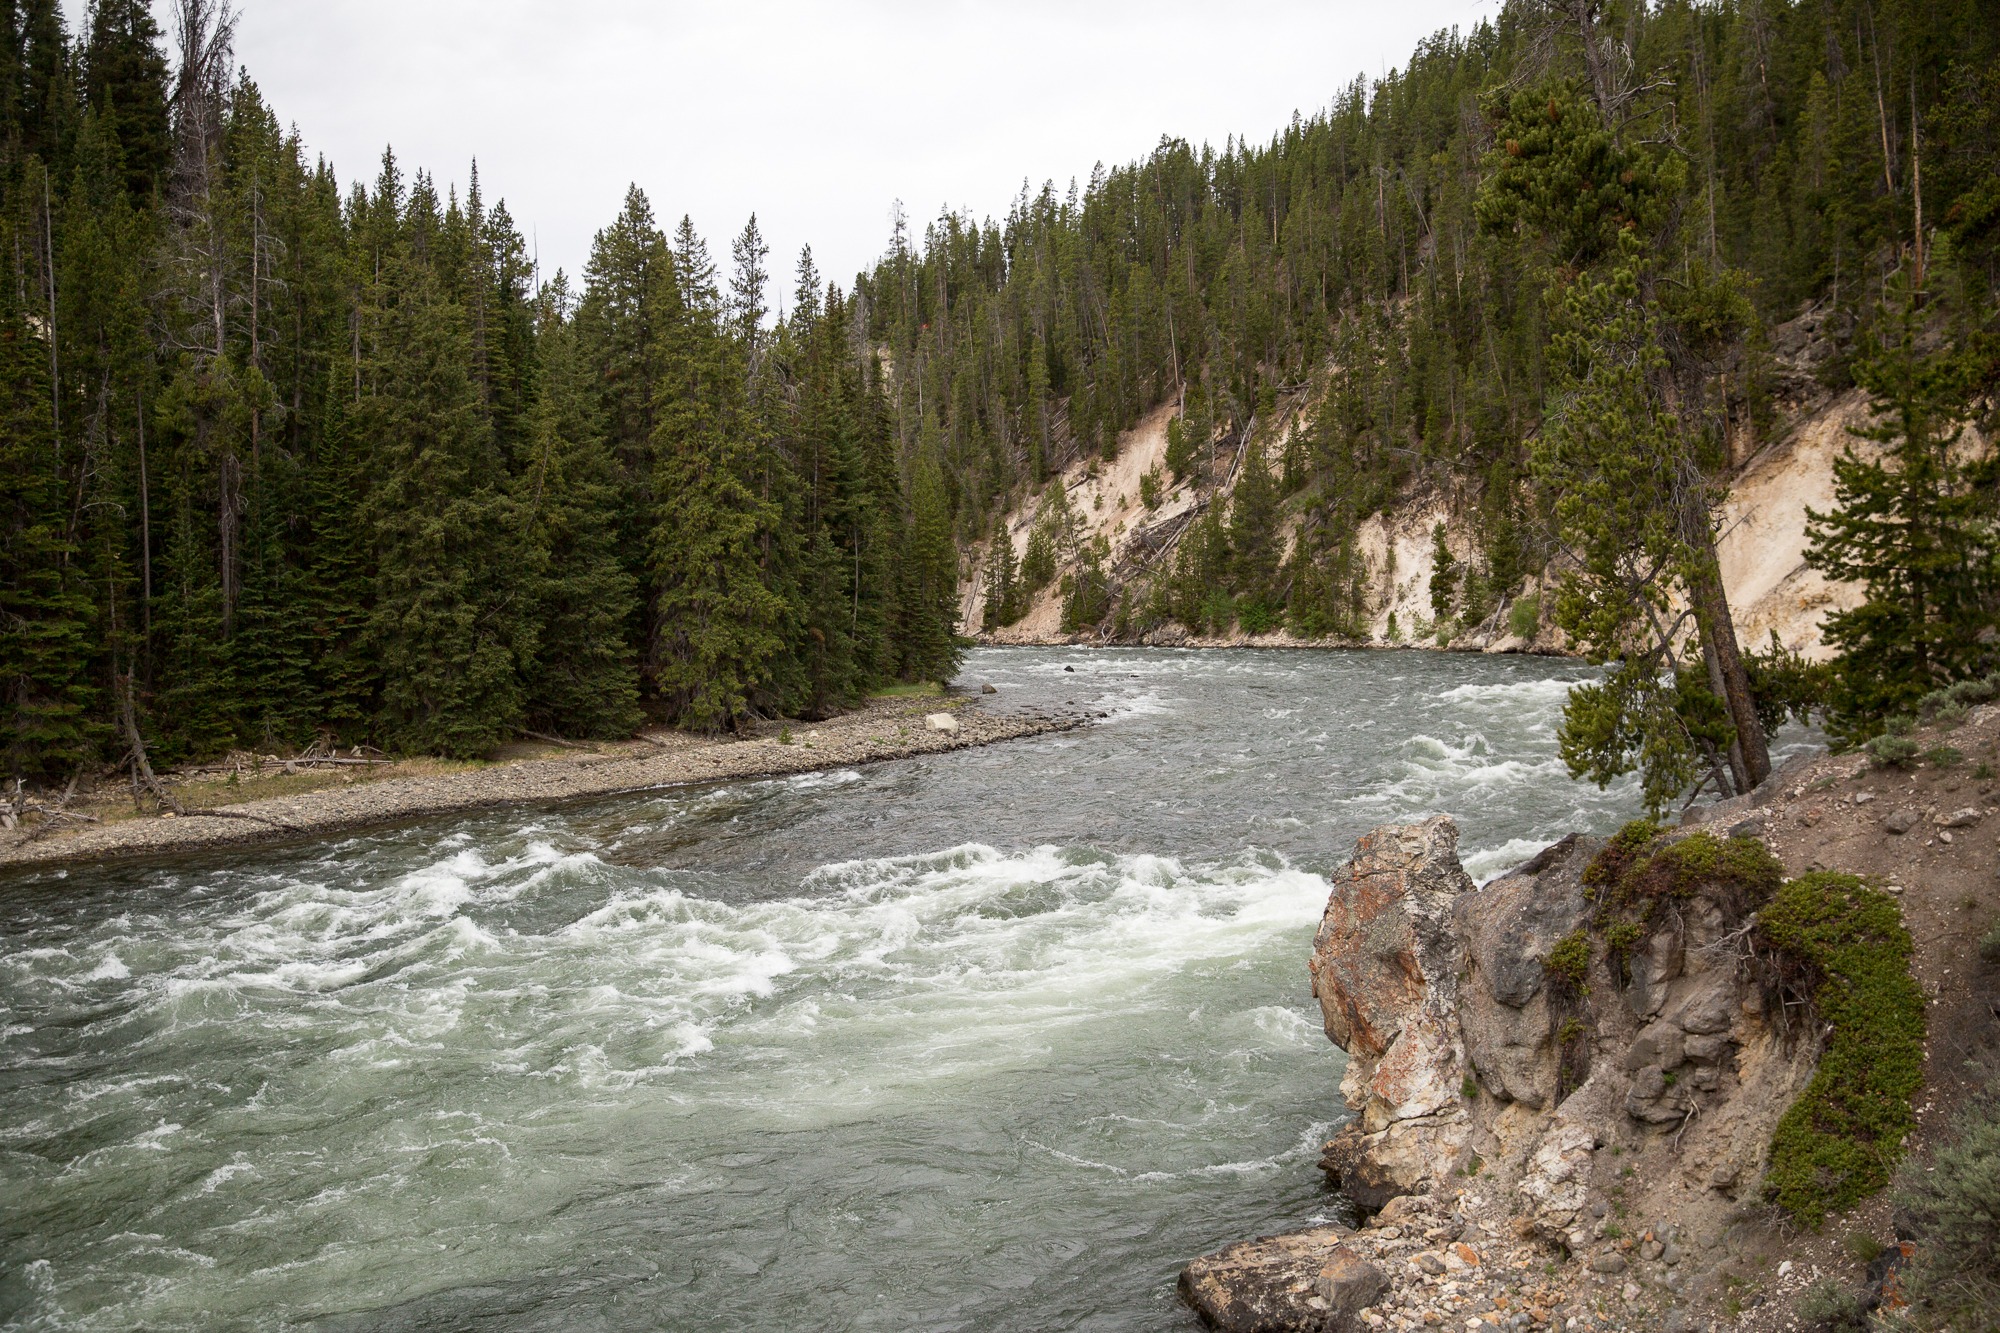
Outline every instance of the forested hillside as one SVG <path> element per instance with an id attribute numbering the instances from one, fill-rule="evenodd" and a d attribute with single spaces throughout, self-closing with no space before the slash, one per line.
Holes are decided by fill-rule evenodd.
<path id="1" fill-rule="evenodd" d="M 1942 463 L 1949 423 L 1991 414 L 2000 230 L 2000 8 L 1988 0 L 1683 3 L 1517 0 L 1473 32 L 1440 34 L 1380 82 L 1350 84 L 1323 115 L 1295 121 L 1267 143 L 1199 148 L 1167 138 L 1147 160 L 1095 173 L 1086 187 L 1022 194 L 1003 224 L 941 217 L 917 243 L 903 236 L 859 288 L 873 336 L 891 350 L 899 436 L 942 455 L 962 542 L 989 541 L 1006 512 L 1036 514 L 1022 552 L 996 541 L 981 576 L 986 626 L 1010 624 L 1040 588 L 1060 588 L 1066 629 L 1131 638 L 1172 622 L 1203 633 L 1285 627 L 1300 637 L 1357 637 L 1375 576 L 1357 549 L 1357 528 L 1400 497 L 1427 489 L 1468 510 L 1479 547 L 1432 590 L 1437 625 L 1479 621 L 1528 575 L 1559 565 L 1556 619 L 1586 656 L 1626 664 L 1600 694 L 1580 690 L 1565 748 L 1581 774 L 1648 768 L 1656 800 L 1708 781 L 1726 793 L 1761 778 L 1763 731 L 1787 711 L 1830 706 L 1843 734 L 1865 737 L 1922 694 L 1976 670 L 1979 651 L 1892 653 L 1860 672 L 1802 677 L 1795 661 L 1737 644 L 1714 555 L 1724 472 L 1778 426 L 1768 331 L 1812 305 L 1821 388 L 1861 387 L 1915 459 L 1843 494 L 1884 516 L 1913 503 L 1911 539 L 1892 520 L 1871 530 L 1872 574 L 1821 545 L 1812 557 L 1830 576 L 1867 584 L 1872 611 L 1828 624 L 1830 640 L 1974 643 L 1995 614 L 1992 468 Z M 1118 446 L 1118 431 L 1160 402 L 1173 404 L 1165 471 L 1142 489 L 1196 488 L 1195 522 L 1144 531 L 1147 568 L 1113 567 L 1049 477 Z M 1905 573 L 1945 551 L 1950 593 L 1915 593 Z M 1905 481 L 1930 498 L 1891 495 Z"/>
<path id="2" fill-rule="evenodd" d="M 802 262 L 789 316 L 774 326 L 755 219 L 736 240 L 726 280 L 685 219 L 668 236 L 637 188 L 598 238 L 585 274 L 537 283 L 513 219 L 469 174 L 462 193 L 385 155 L 371 181 L 342 183 L 281 121 L 231 59 L 229 13 L 215 0 L 179 0 L 172 53 L 144 0 L 99 0 L 73 36 L 55 0 L 0 4 L 0 238 L 11 280 L 0 286 L 0 737 L 8 776 L 47 782 L 136 751 L 155 762 L 330 737 L 417 752 L 474 755 L 527 729 L 572 736 L 629 734 L 643 713 L 710 730 L 757 712 L 823 713 L 884 682 L 946 677 L 955 662 L 949 515 L 938 475 L 896 444 L 874 357 L 852 337 L 850 302 Z"/>
<path id="3" fill-rule="evenodd" d="M 1232 505 L 1210 504 L 1151 582 L 1127 584 L 1054 516 L 1020 574 L 1023 586 L 1067 579 L 1075 625 L 1286 625 L 1308 638 L 1339 634 L 1361 613 L 1356 526 L 1412 486 L 1447 483 L 1477 509 L 1481 550 L 1459 565 L 1438 617 L 1474 617 L 1559 554 L 1579 570 L 1563 614 L 1594 656 L 1626 654 L 1654 606 L 1690 602 L 1694 621 L 1652 635 L 1618 701 L 1572 747 L 1601 766 L 1635 763 L 1648 710 L 1681 719 L 1662 783 L 1755 778 L 1754 700 L 1714 586 L 1711 479 L 1731 441 L 1770 429 L 1765 329 L 1817 301 L 1836 349 L 1820 375 L 1891 395 L 1893 328 L 1911 357 L 1958 355 L 1925 420 L 1989 411 L 2000 221 L 2000 7 L 1991 0 L 1732 0 L 1715 4 L 1517 0 L 1473 32 L 1439 34 L 1379 82 L 1356 81 L 1264 144 L 1163 141 L 1148 159 L 1021 195 L 1005 219 L 898 223 L 885 256 L 843 293 L 801 257 L 789 297 L 774 299 L 754 218 L 719 264 L 687 221 L 665 226 L 636 187 L 576 278 L 534 274 L 505 205 L 384 158 L 367 182 L 337 179 L 236 69 L 219 0 L 178 0 L 166 35 L 142 0 L 98 0 L 72 35 L 55 0 L 0 0 L 0 237 L 14 277 L 0 296 L 0 676 L 8 773 L 54 783 L 85 766 L 333 739 L 468 756 L 517 734 L 616 735 L 651 717 L 712 730 L 758 714 L 822 714 L 887 681 L 944 678 L 954 667 L 957 557 L 1078 455 L 1105 455 L 1143 411 L 1173 404 L 1166 486 L 1246 469 Z M 1283 401 L 1314 406 L 1271 456 L 1244 446 Z M 1896 700 L 1972 667 L 1923 659 Z M 1880 719 L 1881 690 L 1849 708 Z"/>

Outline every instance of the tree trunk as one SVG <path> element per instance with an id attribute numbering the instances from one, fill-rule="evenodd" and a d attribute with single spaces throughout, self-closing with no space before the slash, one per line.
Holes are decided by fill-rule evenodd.
<path id="1" fill-rule="evenodd" d="M 1696 566 L 1689 579 L 1689 592 L 1705 651 L 1714 653 L 1714 668 L 1720 677 L 1721 692 L 1735 728 L 1736 744 L 1732 749 L 1732 768 L 1738 759 L 1734 751 L 1740 748 L 1741 779 L 1753 788 L 1770 775 L 1768 742 L 1757 714 L 1739 649 L 1716 555 L 1712 531 L 1703 512 L 1692 516 L 1689 526 Z"/>

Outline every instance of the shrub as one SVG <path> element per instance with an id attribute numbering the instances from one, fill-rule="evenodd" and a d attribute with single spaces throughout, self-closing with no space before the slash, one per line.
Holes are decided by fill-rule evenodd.
<path id="1" fill-rule="evenodd" d="M 1956 1123 L 1954 1139 L 1939 1149 L 1927 1168 L 1911 1162 L 1899 1175 L 1895 1199 L 1912 1226 L 1917 1242 L 1908 1289 L 1933 1326 L 1972 1329 L 2000 1329 L 2000 1097 L 1991 1090 L 1963 1110 Z"/>
<path id="2" fill-rule="evenodd" d="M 1795 1312 L 1805 1327 L 1824 1333 L 1864 1333 L 1869 1327 L 1868 1310 L 1862 1298 L 1829 1279 L 1815 1284 L 1799 1300 Z"/>
<path id="3" fill-rule="evenodd" d="M 1775 893 L 1783 879 L 1783 867 L 1763 843 L 1753 838 L 1733 837 L 1722 840 L 1703 830 L 1666 842 L 1659 825 L 1643 820 L 1628 825 L 1604 847 L 1583 874 L 1583 883 L 1596 891 L 1596 924 L 1610 932 L 1622 924 L 1635 924 L 1641 932 L 1654 921 L 1664 903 L 1690 898 L 1705 888 L 1732 921 L 1741 920 Z M 1623 939 L 1627 952 L 1639 936 Z"/>
<path id="4" fill-rule="evenodd" d="M 1543 964 L 1545 974 L 1552 985 L 1574 997 L 1587 993 L 1586 981 L 1590 956 L 1589 940 L 1584 931 L 1578 930 L 1564 937 L 1552 947 Z"/>
<path id="5" fill-rule="evenodd" d="M 1979 940 L 1979 954 L 1987 963 L 2000 966 L 2000 920 L 1996 920 Z"/>
<path id="6" fill-rule="evenodd" d="M 1162 480 L 1157 466 L 1143 474 L 1140 479 L 1140 497 L 1143 507 L 1149 511 L 1157 508 L 1162 498 Z"/>
<path id="7" fill-rule="evenodd" d="M 1923 758 L 1935 767 L 1942 768 L 1953 767 L 1964 761 L 1963 752 L 1949 745 L 1940 745 L 1925 752 Z"/>
<path id="8" fill-rule="evenodd" d="M 1886 733 L 1867 742 L 1863 748 L 1877 766 L 1902 768 L 1910 766 L 1922 752 L 1918 744 L 1905 736 Z"/>
<path id="9" fill-rule="evenodd" d="M 1510 633 L 1516 637 L 1524 639 L 1532 639 L 1538 631 L 1540 620 L 1540 606 L 1538 596 L 1529 595 L 1516 600 L 1509 609 L 1508 622 Z"/>
<path id="10" fill-rule="evenodd" d="M 1771 958 L 1773 985 L 1806 998 L 1829 1032 L 1812 1081 L 1779 1121 L 1773 1139 L 1764 1192 L 1803 1224 L 1816 1228 L 1828 1213 L 1844 1209 L 1885 1186 L 1915 1123 L 1910 1099 L 1923 1081 L 1924 997 L 1909 973 L 1911 943 L 1895 899 L 1846 874 L 1813 872 L 1786 883 L 1758 916 L 1758 933 Z"/>

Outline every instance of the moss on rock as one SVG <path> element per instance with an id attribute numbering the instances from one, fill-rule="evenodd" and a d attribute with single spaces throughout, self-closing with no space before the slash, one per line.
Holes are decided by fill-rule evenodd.
<path id="1" fill-rule="evenodd" d="M 1895 899 L 1849 874 L 1814 872 L 1787 882 L 1757 916 L 1760 943 L 1772 956 L 1773 981 L 1783 990 L 1804 996 L 1829 1030 L 1812 1081 L 1776 1126 L 1765 1184 L 1766 1195 L 1806 1225 L 1817 1227 L 1828 1213 L 1841 1210 L 1884 1188 L 1902 1155 L 1904 1139 L 1916 1125 L 1910 1101 L 1922 1083 L 1926 1019 L 1923 995 L 1909 972 L 1912 943 Z"/>

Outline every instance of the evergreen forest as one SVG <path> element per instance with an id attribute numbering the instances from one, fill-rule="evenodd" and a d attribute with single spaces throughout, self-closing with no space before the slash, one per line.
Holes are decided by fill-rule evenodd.
<path id="1" fill-rule="evenodd" d="M 1146 159 L 1021 193 L 1003 219 L 898 217 L 881 259 L 843 291 L 802 255 L 781 300 L 753 217 L 718 259 L 686 219 L 667 224 L 635 186 L 577 277 L 536 275 L 505 204 L 383 157 L 371 180 L 340 184 L 233 64 L 226 5 L 176 0 L 166 33 L 143 0 L 96 0 L 74 34 L 55 0 L 0 0 L 0 236 L 13 276 L 0 297 L 0 738 L 10 776 L 45 784 L 90 765 L 334 738 L 402 751 L 474 756 L 515 735 L 620 736 L 647 718 L 713 731 L 764 715 L 822 716 L 889 682 L 946 679 L 957 664 L 959 559 L 1071 462 L 1116 454 L 1121 430 L 1168 402 L 1171 482 L 1243 475 L 1140 584 L 1050 523 L 988 582 L 988 625 L 1019 614 L 1019 589 L 1068 579 L 1070 627 L 1131 636 L 1162 624 L 1350 634 L 1368 595 L 1354 530 L 1415 486 L 1449 487 L 1476 508 L 1481 549 L 1431 592 L 1439 620 L 1486 615 L 1534 572 L 1564 570 L 1555 618 L 1590 658 L 1619 666 L 1571 702 L 1564 752 L 1579 774 L 1644 770 L 1656 805 L 1693 786 L 1742 791 L 1769 772 L 1762 735 L 1788 710 L 1828 708 L 1838 736 L 1864 740 L 1927 693 L 1987 671 L 2000 605 L 1992 467 L 1954 447 L 1960 425 L 1990 415 L 2000 366 L 2000 3 L 1983 0 L 1512 0 L 1472 31 L 1439 33 L 1379 80 L 1356 79 L 1263 143 L 1162 141 Z M 1873 395 L 1889 462 L 1851 465 L 1813 557 L 1870 599 L 1829 631 L 1845 654 L 1832 673 L 1736 641 L 1714 566 L 1714 511 L 1731 441 L 1773 431 L 1769 331 L 1811 305 L 1822 312 L 1824 385 Z M 1309 419 L 1266 457 L 1257 426 L 1302 401 Z"/>

